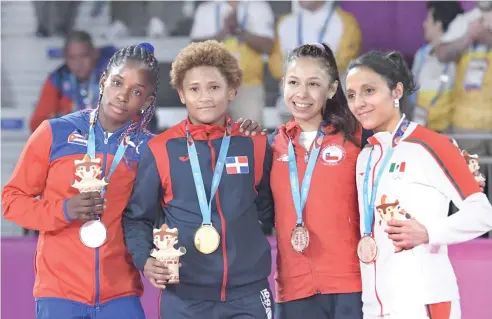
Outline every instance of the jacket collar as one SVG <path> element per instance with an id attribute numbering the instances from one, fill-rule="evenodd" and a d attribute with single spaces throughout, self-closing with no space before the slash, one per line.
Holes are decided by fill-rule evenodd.
<path id="1" fill-rule="evenodd" d="M 373 146 L 378 144 L 386 147 L 390 146 L 391 147 L 395 147 L 410 134 L 411 130 L 412 132 L 416 124 L 410 122 L 406 117 L 404 113 L 393 132 L 385 131 L 376 133 L 372 136 L 368 138 L 368 143 Z"/>
<path id="2" fill-rule="evenodd" d="M 179 125 L 181 129 L 183 134 L 186 135 L 186 130 L 187 128 L 194 139 L 213 139 L 223 137 L 226 130 L 227 126 L 214 125 L 202 124 L 192 124 L 188 116 L 187 119 L 183 120 Z M 240 124 L 234 122 L 228 117 L 226 117 L 226 123 L 232 124 L 231 135 L 235 135 L 239 133 Z"/>
<path id="3" fill-rule="evenodd" d="M 290 119 L 285 125 L 285 131 L 287 135 L 291 138 L 297 138 L 300 134 L 302 131 L 300 127 L 296 122 L 294 118 Z M 326 135 L 332 132 L 334 129 L 333 125 L 330 124 L 325 127 L 324 131 Z"/>

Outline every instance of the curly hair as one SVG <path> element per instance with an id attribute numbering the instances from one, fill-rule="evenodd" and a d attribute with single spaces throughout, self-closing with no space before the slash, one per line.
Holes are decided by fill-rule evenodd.
<path id="1" fill-rule="evenodd" d="M 196 67 L 207 66 L 216 67 L 226 79 L 230 87 L 237 88 L 241 85 L 243 75 L 237 60 L 228 50 L 224 45 L 214 40 L 206 40 L 208 41 L 192 43 L 180 51 L 172 65 L 170 73 L 170 83 L 174 89 L 178 89 L 182 88 L 184 78 L 187 71 Z"/>

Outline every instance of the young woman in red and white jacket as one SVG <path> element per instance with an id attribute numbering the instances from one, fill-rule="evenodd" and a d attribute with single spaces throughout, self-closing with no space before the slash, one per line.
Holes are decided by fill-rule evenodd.
<path id="1" fill-rule="evenodd" d="M 362 238 L 357 250 L 360 261 L 363 289 L 362 295 L 364 319 L 382 318 L 399 319 L 461 319 L 458 288 L 455 275 L 447 253 L 447 245 L 463 242 L 477 237 L 492 229 L 492 206 L 471 173 L 459 149 L 449 138 L 409 121 L 402 112 L 407 98 L 416 88 L 413 77 L 400 53 L 370 52 L 360 57 L 350 64 L 346 84 L 346 93 L 350 109 L 363 127 L 375 133 L 358 157 L 356 174 L 360 214 L 360 230 Z M 459 211 L 448 217 L 450 200 L 458 207 Z"/>

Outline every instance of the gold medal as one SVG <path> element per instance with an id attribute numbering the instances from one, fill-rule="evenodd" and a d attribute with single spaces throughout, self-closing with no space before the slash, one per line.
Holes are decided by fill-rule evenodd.
<path id="1" fill-rule="evenodd" d="M 375 239 L 371 236 L 366 235 L 361 238 L 359 242 L 357 247 L 357 251 L 358 257 L 360 261 L 366 264 L 369 264 L 375 261 L 377 257 L 378 252 L 378 248 Z"/>
<path id="2" fill-rule="evenodd" d="M 291 239 L 291 244 L 295 252 L 301 253 L 305 251 L 309 245 L 309 233 L 307 229 L 304 225 L 296 225 L 292 232 Z"/>
<path id="3" fill-rule="evenodd" d="M 210 254 L 217 250 L 220 243 L 220 236 L 219 232 L 215 229 L 213 225 L 202 225 L 196 232 L 194 236 L 194 245 L 198 251 L 204 254 Z"/>

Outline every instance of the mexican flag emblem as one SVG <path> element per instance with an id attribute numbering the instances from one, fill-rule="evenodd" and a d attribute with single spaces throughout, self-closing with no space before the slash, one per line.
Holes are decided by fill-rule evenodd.
<path id="1" fill-rule="evenodd" d="M 405 171 L 406 163 L 407 162 L 402 162 L 398 163 L 394 162 L 390 164 L 389 173 L 392 174 L 394 179 L 402 177 Z"/>

